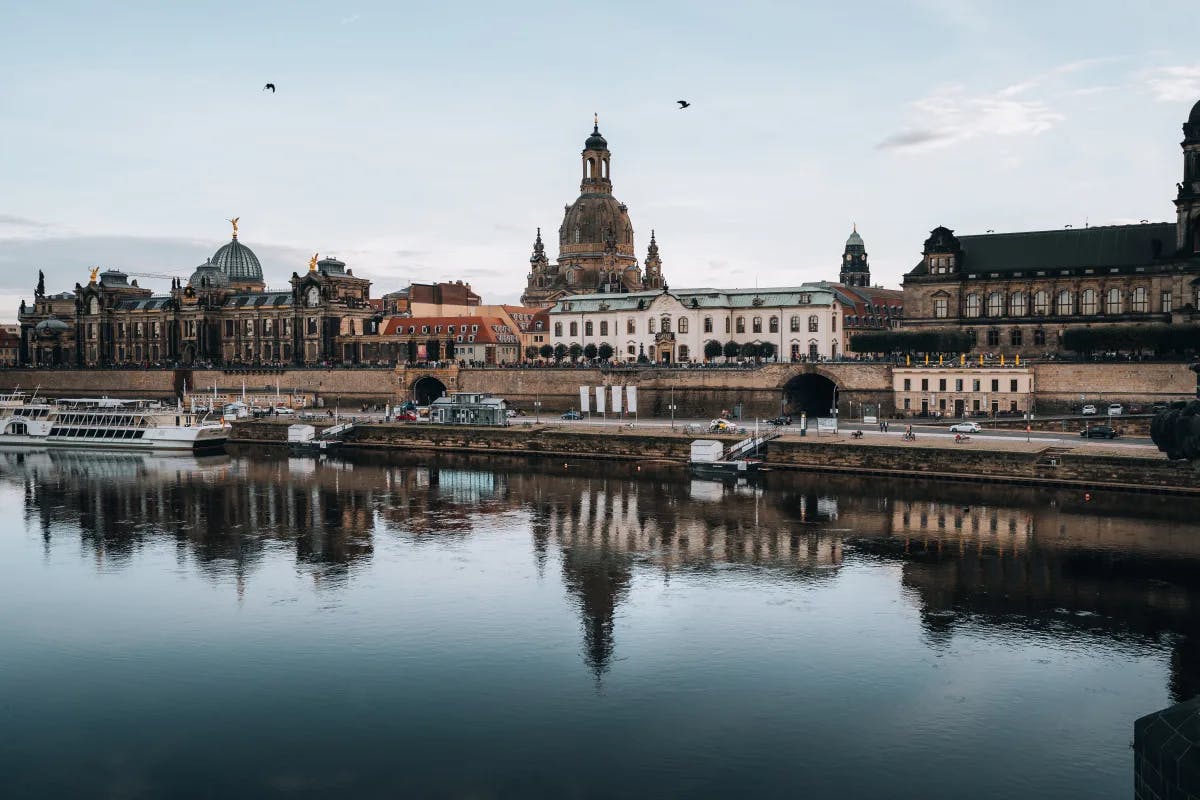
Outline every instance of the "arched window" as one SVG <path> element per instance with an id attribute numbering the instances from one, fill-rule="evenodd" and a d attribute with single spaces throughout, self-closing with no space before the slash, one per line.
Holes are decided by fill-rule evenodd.
<path id="1" fill-rule="evenodd" d="M 809 332 L 819 332 L 819 318 L 816 314 L 808 316 L 808 328 Z"/>
<path id="2" fill-rule="evenodd" d="M 563 326 L 561 322 L 555 322 L 554 327 L 554 333 L 555 337 L 562 337 L 563 333 Z"/>
<path id="3" fill-rule="evenodd" d="M 600 336 L 607 336 L 609 332 L 608 330 L 609 326 L 608 321 L 601 321 L 599 325 Z"/>
<path id="4" fill-rule="evenodd" d="M 1048 313 L 1049 309 L 1049 294 L 1044 290 L 1039 290 L 1034 294 L 1033 305 L 1034 313 L 1038 315 L 1044 315 Z"/>
<path id="5" fill-rule="evenodd" d="M 740 316 L 736 318 L 736 332 L 740 334 L 741 333 L 745 333 L 745 322 L 744 317 Z"/>
<path id="6" fill-rule="evenodd" d="M 997 291 L 989 293 L 987 300 L 987 316 L 992 317 L 999 317 L 1004 315 L 1004 297 L 1002 293 Z"/>
<path id="7" fill-rule="evenodd" d="M 790 332 L 799 332 L 801 329 L 801 319 L 799 315 L 794 315 L 790 317 Z"/>
<path id="8" fill-rule="evenodd" d="M 1139 286 L 1134 289 L 1132 293 L 1131 306 L 1131 311 L 1135 313 L 1145 313 L 1149 311 L 1148 296 L 1148 290 L 1144 287 Z"/>
<path id="9" fill-rule="evenodd" d="M 578 334 L 578 323 L 573 321 L 569 323 L 570 336 L 575 338 Z"/>
<path id="10" fill-rule="evenodd" d="M 971 293 L 966 296 L 965 305 L 965 315 L 970 318 L 979 317 L 981 311 L 979 294 Z"/>
<path id="11" fill-rule="evenodd" d="M 678 321 L 678 332 L 682 334 L 688 332 L 688 319 L 685 317 L 681 317 Z"/>
<path id="12" fill-rule="evenodd" d="M 1026 296 L 1024 292 L 1016 291 L 1010 297 L 1009 307 L 1011 316 L 1024 316 L 1026 313 Z"/>
<path id="13" fill-rule="evenodd" d="M 647 320 L 648 332 L 652 334 L 655 333 L 655 319 L 652 317 Z"/>
<path id="14" fill-rule="evenodd" d="M 636 333 L 636 323 L 634 319 L 630 318 L 627 321 L 627 334 L 632 334 Z"/>
<path id="15" fill-rule="evenodd" d="M 775 316 L 771 316 L 768 323 L 770 333 L 779 333 L 779 319 Z"/>
<path id="16" fill-rule="evenodd" d="M 1072 296 L 1069 290 L 1064 289 L 1059 291 L 1056 297 L 1055 313 L 1060 316 L 1070 315 L 1074 313 Z"/>
<path id="17" fill-rule="evenodd" d="M 1097 312 L 1097 295 L 1094 289 L 1089 288 L 1084 290 L 1081 294 L 1080 299 L 1080 313 L 1084 315 L 1095 315 Z"/>
<path id="18" fill-rule="evenodd" d="M 711 316 L 706 316 L 703 320 L 703 333 L 711 333 L 713 330 L 713 321 Z"/>
<path id="19" fill-rule="evenodd" d="M 752 319 L 752 333 L 762 333 L 762 318 L 757 316 Z"/>
<path id="20" fill-rule="evenodd" d="M 593 335 L 593 322 L 589 320 L 585 322 L 584 327 L 584 335 L 589 337 Z"/>
<path id="21" fill-rule="evenodd" d="M 1122 309 L 1121 294 L 1119 289 L 1114 287 L 1109 289 L 1106 293 L 1105 306 L 1105 314 L 1118 315 L 1122 313 Z"/>

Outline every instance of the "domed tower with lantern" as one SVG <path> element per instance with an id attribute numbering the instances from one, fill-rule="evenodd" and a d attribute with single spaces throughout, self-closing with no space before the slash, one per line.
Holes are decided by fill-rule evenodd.
<path id="1" fill-rule="evenodd" d="M 563 296 L 601 292 L 627 292 L 644 290 L 647 284 L 635 254 L 633 229 L 627 207 L 612 195 L 611 155 L 606 138 L 599 132 L 597 119 L 581 154 L 581 182 L 579 197 L 564 209 L 564 218 L 559 230 L 559 250 L 556 264 L 545 256 L 540 230 L 535 242 L 522 303 L 528 306 L 546 306 Z M 657 245 L 653 244 L 653 255 L 657 259 Z"/>
<path id="2" fill-rule="evenodd" d="M 847 239 L 842 259 L 839 282 L 846 286 L 863 287 L 870 287 L 870 270 L 864 242 L 855 224 L 850 235 Z"/>

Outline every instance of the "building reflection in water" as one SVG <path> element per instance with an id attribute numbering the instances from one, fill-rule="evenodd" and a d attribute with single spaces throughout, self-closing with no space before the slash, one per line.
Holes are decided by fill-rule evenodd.
<path id="1" fill-rule="evenodd" d="M 1200 693 L 1200 578 L 1200 503 L 1176 498 L 1099 494 L 1091 500 L 1076 492 L 772 473 L 763 488 L 702 481 L 620 465 L 486 457 L 373 454 L 317 462 L 264 453 L 199 459 L 136 454 L 20 453 L 0 451 L 0 480 L 22 486 L 26 516 L 48 541 L 60 531 L 76 530 L 99 569 L 121 569 L 151 538 L 174 537 L 181 557 L 214 577 L 234 575 L 241 588 L 272 549 L 291 548 L 296 562 L 323 589 L 337 589 L 372 558 L 374 537 L 384 532 L 419 543 L 487 531 L 501 514 L 528 527 L 539 572 L 556 563 L 581 618 L 583 659 L 599 680 L 610 668 L 619 642 L 619 612 L 640 570 L 667 577 L 676 572 L 720 578 L 724 571 L 807 584 L 835 581 L 844 563 L 874 562 L 899 564 L 902 584 L 918 607 L 929 643 L 937 647 L 961 628 L 1050 632 L 1087 642 L 1123 642 L 1171 649 L 1171 696 L 1181 699 Z"/>

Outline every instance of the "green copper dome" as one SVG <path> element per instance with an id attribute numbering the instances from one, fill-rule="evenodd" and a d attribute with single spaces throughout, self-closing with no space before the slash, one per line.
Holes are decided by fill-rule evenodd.
<path id="1" fill-rule="evenodd" d="M 263 278 L 261 266 L 258 258 L 252 250 L 239 242 L 236 235 L 231 241 L 218 249 L 211 259 L 211 264 L 216 267 L 232 282 L 262 282 Z"/>

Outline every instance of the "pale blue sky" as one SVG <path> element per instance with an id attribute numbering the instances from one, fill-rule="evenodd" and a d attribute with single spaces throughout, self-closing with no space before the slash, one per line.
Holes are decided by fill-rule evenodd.
<path id="1" fill-rule="evenodd" d="M 85 280 L 89 264 L 185 275 L 228 238 L 227 217 L 241 216 L 241 239 L 259 253 L 269 284 L 279 286 L 315 252 L 340 256 L 382 294 L 416 280 L 463 278 L 493 301 L 514 301 L 523 289 L 534 229 L 543 227 L 553 257 L 563 206 L 578 194 L 578 155 L 595 111 L 612 150 L 615 195 L 630 206 L 640 258 L 656 228 L 668 281 L 678 286 L 791 284 L 836 276 L 841 247 L 855 220 L 866 241 L 876 281 L 893 287 L 917 259 L 926 232 L 940 223 L 965 233 L 1173 219 L 1172 197 L 1181 173 L 1180 126 L 1200 94 L 1193 2 L 1061 2 L 774 3 L 632 3 L 599 3 L 5 3 L 0 13 L 0 321 L 14 319 L 17 297 L 30 295 L 40 267 L 52 292 Z M 677 97 L 695 104 L 679 112 Z"/>

